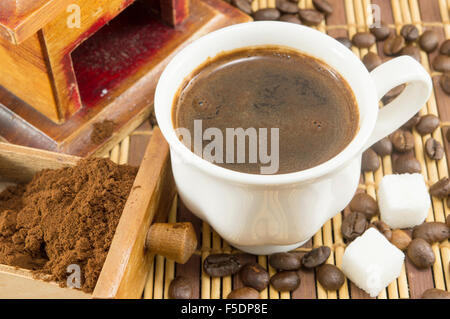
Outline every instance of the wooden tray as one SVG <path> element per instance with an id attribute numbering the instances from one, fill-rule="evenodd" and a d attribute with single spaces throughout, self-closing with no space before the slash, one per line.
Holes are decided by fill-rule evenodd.
<path id="1" fill-rule="evenodd" d="M 147 230 L 152 222 L 165 220 L 175 193 L 174 185 L 169 162 L 168 146 L 159 130 L 155 130 L 153 136 L 146 150 L 139 170 L 118 225 L 107 257 L 96 286 L 92 294 L 87 294 L 78 290 L 66 288 L 61 288 L 58 284 L 34 279 L 29 271 L 8 266 L 0 265 L 0 298 L 140 298 L 144 287 L 145 281 L 153 259 L 151 255 L 145 251 L 144 246 Z M 35 173 L 45 168 L 57 169 L 62 167 L 75 165 L 80 158 L 71 156 L 0 143 L 0 181 L 17 183 L 29 181 Z"/>
<path id="2" fill-rule="evenodd" d="M 381 18 L 398 32 L 403 24 L 413 23 L 421 30 L 432 28 L 437 31 L 441 39 L 450 38 L 449 0 L 328 0 L 333 4 L 335 12 L 318 29 L 333 36 L 352 36 L 356 31 L 368 30 L 366 6 L 370 3 L 379 5 L 381 9 Z M 192 221 L 202 242 L 197 254 L 185 265 L 176 264 L 159 256 L 155 257 L 155 262 L 150 271 L 143 298 L 167 298 L 169 282 L 177 275 L 183 275 L 192 278 L 194 282 L 195 298 L 225 298 L 231 290 L 243 286 L 238 276 L 219 278 L 211 278 L 202 272 L 202 262 L 207 255 L 214 252 L 230 252 L 235 250 L 219 237 L 209 226 L 192 215 L 182 204 L 178 202 L 178 209 L 171 212 L 169 221 Z M 449 264 L 450 260 L 450 245 L 448 241 L 432 245 L 437 261 L 431 269 L 419 270 L 408 261 L 404 265 L 400 277 L 379 295 L 378 299 L 420 298 L 424 290 L 433 287 L 450 290 Z M 422 137 L 415 131 L 415 155 L 422 165 L 422 172 L 429 185 L 448 175 L 450 162 L 450 144 L 443 138 L 450 120 L 450 97 L 443 92 L 438 84 L 440 73 L 431 72 L 430 62 L 436 54 L 427 55 L 422 51 L 422 64 L 432 75 L 435 87 L 433 96 L 419 113 L 438 115 L 442 121 L 442 128 L 433 132 L 433 137 L 445 145 L 446 157 L 438 161 L 429 160 L 424 154 L 424 144 L 429 135 Z M 280 299 L 302 299 L 309 298 L 330 299 L 369 298 L 369 296 L 349 281 L 337 292 L 327 291 L 317 282 L 314 271 L 306 271 L 302 268 L 299 272 L 302 282 L 299 288 L 291 293 L 279 293 L 271 287 L 261 292 L 261 298 Z M 316 246 L 326 245 L 331 247 L 332 253 L 327 262 L 340 267 L 345 246 L 340 231 L 342 218 L 344 211 L 326 223 L 322 229 L 303 247 L 298 251 L 307 251 Z M 143 148 L 151 133 L 151 127 L 147 122 L 112 150 L 111 159 L 126 159 L 132 163 L 139 162 Z M 360 191 L 365 191 L 376 199 L 377 193 L 377 186 L 383 176 L 392 173 L 392 162 L 390 156 L 382 158 L 382 167 L 374 173 L 366 173 L 361 176 Z M 433 207 L 426 221 L 443 221 L 450 211 L 443 200 L 432 198 Z M 255 256 L 245 255 L 244 260 L 259 262 L 272 275 L 276 271 L 268 266 L 267 256 Z M 275 7 L 275 0 L 254 0 L 253 9 Z M 300 8 L 312 8 L 312 0 L 299 0 Z M 382 49 L 379 45 L 371 47 L 370 51 L 377 52 L 384 57 Z M 353 52 L 361 57 L 369 51 L 354 48 Z"/>

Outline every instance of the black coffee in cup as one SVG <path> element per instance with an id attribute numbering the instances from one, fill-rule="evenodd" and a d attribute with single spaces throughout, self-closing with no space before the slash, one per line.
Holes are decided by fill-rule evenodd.
<path id="1" fill-rule="evenodd" d="M 183 84 L 175 98 L 173 108 L 173 124 L 176 129 L 184 128 L 191 134 L 181 134 L 181 139 L 191 150 L 218 165 L 236 171 L 255 174 L 265 173 L 260 169 L 268 165 L 267 159 L 277 155 L 278 165 L 269 174 L 281 174 L 295 172 L 311 168 L 325 162 L 340 153 L 353 139 L 358 129 L 359 113 L 354 95 L 346 81 L 331 67 L 319 60 L 290 49 L 278 47 L 254 47 L 227 52 L 210 59 L 195 70 Z"/>

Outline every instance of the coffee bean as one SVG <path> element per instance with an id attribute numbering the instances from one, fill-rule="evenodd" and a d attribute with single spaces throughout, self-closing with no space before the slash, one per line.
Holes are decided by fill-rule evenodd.
<path id="1" fill-rule="evenodd" d="M 231 0 L 231 4 L 240 10 L 249 15 L 253 14 L 252 13 L 251 3 L 247 0 Z"/>
<path id="2" fill-rule="evenodd" d="M 392 143 L 388 137 L 385 137 L 376 143 L 371 147 L 378 155 L 383 156 L 391 155 L 393 150 L 393 146 Z"/>
<path id="3" fill-rule="evenodd" d="M 450 39 L 445 40 L 443 43 L 442 43 L 440 47 L 440 51 L 439 52 L 444 55 L 450 56 Z"/>
<path id="4" fill-rule="evenodd" d="M 362 61 L 364 65 L 365 65 L 369 72 L 376 68 L 377 67 L 382 64 L 382 62 L 381 57 L 377 55 L 378 54 L 372 52 L 368 52 L 363 58 Z"/>
<path id="5" fill-rule="evenodd" d="M 352 212 L 356 212 L 363 213 L 369 221 L 372 217 L 374 217 L 378 212 L 378 206 L 377 202 L 373 199 L 373 197 L 365 193 L 357 193 L 352 199 L 349 205 L 350 209 Z"/>
<path id="6" fill-rule="evenodd" d="M 299 10 L 299 8 L 297 4 L 290 2 L 286 0 L 276 0 L 276 8 L 283 13 L 294 14 L 296 14 Z"/>
<path id="7" fill-rule="evenodd" d="M 203 267 L 206 274 L 212 277 L 219 277 L 228 276 L 234 274 L 238 272 L 241 266 L 239 260 L 235 255 L 231 254 L 210 254 L 204 261 Z"/>
<path id="8" fill-rule="evenodd" d="M 441 87 L 445 93 L 450 95 L 450 72 L 445 72 L 440 78 L 440 83 Z"/>
<path id="9" fill-rule="evenodd" d="M 291 253 L 286 252 L 282 253 L 275 253 L 269 256 L 269 263 L 273 268 L 281 270 L 296 270 L 300 268 L 301 267 L 301 263 L 298 257 Z"/>
<path id="10" fill-rule="evenodd" d="M 448 215 L 446 219 L 446 224 L 449 228 L 450 226 L 450 215 Z M 447 206 L 449 207 L 450 196 L 447 200 Z"/>
<path id="11" fill-rule="evenodd" d="M 379 27 L 372 27 L 370 28 L 370 32 L 374 35 L 377 41 L 383 41 L 388 38 L 391 32 L 388 26 L 382 22 L 381 22 Z"/>
<path id="12" fill-rule="evenodd" d="M 343 220 L 341 226 L 341 231 L 344 238 L 348 241 L 352 241 L 364 233 L 368 226 L 368 222 L 364 214 L 357 212 L 352 212 L 346 216 Z"/>
<path id="13" fill-rule="evenodd" d="M 420 162 L 412 155 L 407 153 L 406 154 L 400 155 L 394 160 L 393 165 L 393 172 L 396 174 L 403 174 L 407 173 L 411 174 L 416 173 L 421 173 L 422 170 Z"/>
<path id="14" fill-rule="evenodd" d="M 424 135 L 433 133 L 439 126 L 440 125 L 440 121 L 438 117 L 434 115 L 430 114 L 428 114 L 421 117 L 418 124 L 416 125 L 416 129 L 419 134 Z"/>
<path id="15" fill-rule="evenodd" d="M 335 39 L 338 41 L 349 49 L 351 49 L 352 45 L 352 44 L 349 38 L 345 37 L 339 37 Z"/>
<path id="16" fill-rule="evenodd" d="M 327 15 L 331 14 L 333 12 L 333 8 L 331 4 L 326 0 L 313 0 L 313 4 L 316 9 L 321 12 Z"/>
<path id="17" fill-rule="evenodd" d="M 337 290 L 341 288 L 345 281 L 345 277 L 343 273 L 339 268 L 334 265 L 328 264 L 324 264 L 318 268 L 317 275 L 318 280 L 321 285 L 327 290 Z"/>
<path id="18" fill-rule="evenodd" d="M 432 288 L 425 290 L 424 293 L 423 292 L 421 299 L 450 299 L 450 292 L 443 290 L 435 288 Z"/>
<path id="19" fill-rule="evenodd" d="M 403 37 L 398 35 L 392 35 L 387 39 L 385 40 L 383 48 L 385 55 L 390 56 L 394 56 L 400 54 L 400 53 L 405 45 L 405 41 Z"/>
<path id="20" fill-rule="evenodd" d="M 353 45 L 354 45 L 359 48 L 368 48 L 374 44 L 376 40 L 375 36 L 372 33 L 368 32 L 358 32 L 353 36 L 352 41 Z"/>
<path id="21" fill-rule="evenodd" d="M 269 283 L 270 278 L 269 274 L 262 266 L 257 263 L 249 263 L 244 265 L 239 272 L 240 278 L 242 282 L 245 286 L 251 287 L 259 291 L 261 291 L 267 287 Z"/>
<path id="22" fill-rule="evenodd" d="M 297 16 L 298 15 L 288 14 L 284 14 L 280 16 L 279 21 L 287 22 L 297 24 L 302 24 L 300 20 Z"/>
<path id="23" fill-rule="evenodd" d="M 429 190 L 431 195 L 440 198 L 444 198 L 450 195 L 450 178 L 446 177 L 440 180 L 432 185 Z"/>
<path id="24" fill-rule="evenodd" d="M 427 30 L 420 36 L 419 40 L 419 44 L 422 49 L 423 50 L 428 53 L 432 52 L 437 48 L 439 41 L 437 34 L 433 31 L 431 30 Z"/>
<path id="25" fill-rule="evenodd" d="M 321 265 L 326 262 L 331 252 L 330 248 L 326 246 L 323 246 L 316 248 L 305 254 L 302 259 L 302 265 L 307 268 L 314 268 Z"/>
<path id="26" fill-rule="evenodd" d="M 439 55 L 435 57 L 432 64 L 434 69 L 437 71 L 442 72 L 446 72 L 450 71 L 450 56 L 444 55 Z"/>
<path id="27" fill-rule="evenodd" d="M 419 122 L 420 118 L 419 114 L 417 112 L 413 117 L 404 124 L 401 128 L 405 130 L 410 130 Z"/>
<path id="28" fill-rule="evenodd" d="M 399 129 L 400 130 L 395 131 L 390 137 L 392 143 L 395 150 L 399 152 L 406 152 L 412 150 L 414 147 L 414 137 L 412 133 L 408 131 Z"/>
<path id="29" fill-rule="evenodd" d="M 433 265 L 435 261 L 435 256 L 431 247 L 429 243 L 423 239 L 417 238 L 412 240 L 407 249 L 407 254 L 412 263 L 417 267 L 421 269 L 427 268 Z"/>
<path id="30" fill-rule="evenodd" d="M 399 249 L 403 251 L 406 250 L 410 243 L 412 239 L 411 238 L 406 232 L 400 229 L 396 229 L 392 231 L 390 242 L 394 245 Z"/>
<path id="31" fill-rule="evenodd" d="M 168 294 L 170 299 L 192 299 L 193 297 L 193 286 L 191 281 L 187 278 L 183 276 L 178 276 L 172 280 L 169 286 L 169 289 Z"/>
<path id="32" fill-rule="evenodd" d="M 428 138 L 425 144 L 425 147 L 426 153 L 430 159 L 435 160 L 439 160 L 443 158 L 444 154 L 444 149 L 440 142 L 436 140 L 433 138 Z"/>
<path id="33" fill-rule="evenodd" d="M 375 172 L 380 166 L 380 161 L 377 155 L 373 150 L 369 148 L 362 154 L 362 162 L 361 169 L 364 173 L 370 171 Z"/>
<path id="34" fill-rule="evenodd" d="M 274 289 L 278 291 L 292 291 L 298 288 L 300 284 L 300 278 L 295 271 L 281 271 L 271 277 L 270 282 Z"/>
<path id="35" fill-rule="evenodd" d="M 316 10 L 310 9 L 302 9 L 304 10 L 299 10 L 299 16 L 301 20 L 305 25 L 312 26 L 316 26 L 320 24 L 323 21 L 324 17 L 323 13 L 320 12 Z"/>
<path id="36" fill-rule="evenodd" d="M 259 293 L 258 291 L 250 287 L 243 287 L 232 290 L 229 294 L 228 293 L 227 299 L 258 299 L 260 298 Z"/>
<path id="37" fill-rule="evenodd" d="M 403 84 L 392 89 L 385 94 L 382 99 L 383 104 L 385 105 L 389 103 L 402 93 L 406 86 Z"/>
<path id="38" fill-rule="evenodd" d="M 405 46 L 400 53 L 402 55 L 406 55 L 410 56 L 415 59 L 419 62 L 421 62 L 421 58 L 420 49 L 416 46 L 412 44 L 408 44 L 410 45 Z"/>
<path id="39" fill-rule="evenodd" d="M 416 26 L 415 26 L 411 24 L 406 24 L 408 25 L 404 25 L 401 30 L 400 33 L 407 42 L 413 42 L 417 40 L 419 36 L 419 31 Z"/>
<path id="40" fill-rule="evenodd" d="M 270 20 L 268 21 L 274 20 L 278 20 L 280 16 L 280 12 L 277 9 L 273 8 L 264 8 L 266 9 L 261 9 L 253 13 L 253 19 L 256 21 L 261 21 Z"/>
<path id="41" fill-rule="evenodd" d="M 425 240 L 431 244 L 445 240 L 450 237 L 450 229 L 445 223 L 441 222 L 427 222 L 415 227 L 413 231 L 413 238 L 421 238 Z"/>
<path id="42" fill-rule="evenodd" d="M 390 241 L 392 238 L 392 231 L 390 227 L 387 224 L 380 220 L 378 220 L 373 222 L 373 226 L 381 233 Z"/>

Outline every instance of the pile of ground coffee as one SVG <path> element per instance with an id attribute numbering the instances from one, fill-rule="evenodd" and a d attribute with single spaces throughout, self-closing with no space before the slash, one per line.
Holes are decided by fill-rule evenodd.
<path id="1" fill-rule="evenodd" d="M 107 159 L 86 159 L 80 161 L 77 166 L 54 170 L 44 170 L 34 176 L 31 182 L 25 185 L 11 186 L 0 194 L 0 263 L 33 270 L 36 275 L 45 274 L 52 280 L 59 282 L 64 286 L 68 275 L 67 267 L 72 264 L 78 265 L 81 270 L 82 290 L 89 292 L 93 291 L 105 260 L 120 217 L 137 173 L 137 168 L 126 165 L 118 165 Z"/>

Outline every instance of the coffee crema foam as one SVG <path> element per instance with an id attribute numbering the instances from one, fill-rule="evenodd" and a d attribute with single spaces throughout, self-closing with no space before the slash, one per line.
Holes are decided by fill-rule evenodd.
<path id="1" fill-rule="evenodd" d="M 355 98 L 348 84 L 334 69 L 317 59 L 287 48 L 266 46 L 246 48 L 220 54 L 200 66 L 185 80 L 174 100 L 172 115 L 173 124 L 184 144 L 195 153 L 207 160 L 222 167 L 241 172 L 255 174 L 282 174 L 300 171 L 313 167 L 325 162 L 338 154 L 352 141 L 358 129 L 359 113 Z"/>

